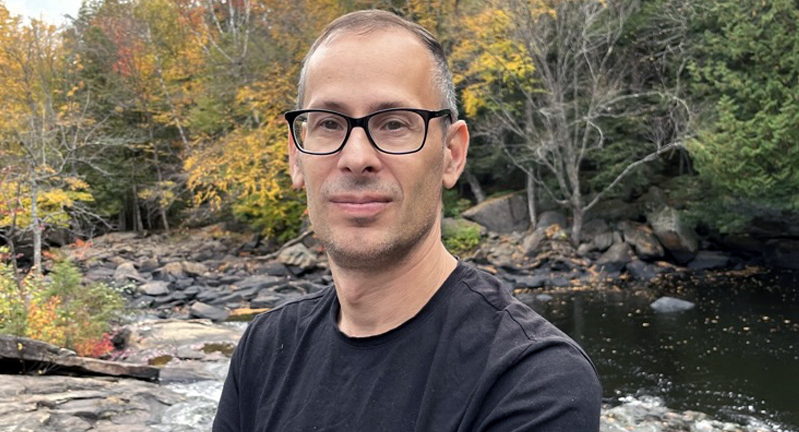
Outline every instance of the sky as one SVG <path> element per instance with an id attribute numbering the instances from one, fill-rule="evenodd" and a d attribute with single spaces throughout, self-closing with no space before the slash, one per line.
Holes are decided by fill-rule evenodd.
<path id="1" fill-rule="evenodd" d="M 75 18 L 83 0 L 0 0 L 4 2 L 7 9 L 14 15 L 21 15 L 31 18 L 38 18 L 43 17 L 45 21 L 54 24 L 61 24 L 65 22 L 64 14 L 69 14 Z"/>

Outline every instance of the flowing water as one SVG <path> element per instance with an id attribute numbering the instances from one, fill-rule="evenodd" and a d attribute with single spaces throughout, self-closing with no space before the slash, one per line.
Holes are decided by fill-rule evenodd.
<path id="1" fill-rule="evenodd" d="M 633 400 L 660 399 L 669 409 L 702 411 L 720 420 L 742 424 L 765 424 L 775 432 L 799 432 L 799 273 L 784 273 L 776 275 L 757 275 L 745 277 L 687 280 L 664 287 L 624 291 L 587 291 L 556 293 L 550 295 L 522 294 L 518 297 L 577 340 L 591 356 L 602 378 L 606 402 L 613 406 Z M 168 387 L 189 397 L 187 402 L 171 407 L 158 429 L 167 432 L 209 431 L 227 367 L 226 363 L 208 364 L 208 370 L 218 376 L 220 380 L 186 384 L 173 384 Z M 696 302 L 696 308 L 685 312 L 658 314 L 648 307 L 660 295 L 668 295 Z"/>

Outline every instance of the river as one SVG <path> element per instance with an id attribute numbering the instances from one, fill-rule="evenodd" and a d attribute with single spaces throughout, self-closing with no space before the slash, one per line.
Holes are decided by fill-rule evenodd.
<path id="1" fill-rule="evenodd" d="M 799 432 L 799 273 L 749 275 L 745 277 L 693 278 L 646 289 L 605 291 L 570 291 L 543 295 L 535 293 L 520 294 L 519 298 L 570 335 L 583 346 L 592 358 L 602 378 L 606 403 L 613 406 L 632 400 L 660 399 L 669 409 L 701 411 L 726 422 L 766 425 L 775 432 Z M 188 401 L 170 409 L 159 429 L 165 432 L 209 431 L 227 365 L 218 363 L 208 365 L 210 371 L 219 377 L 218 381 L 168 385 L 172 390 L 191 396 Z M 695 302 L 697 306 L 690 311 L 666 314 L 655 313 L 648 305 L 660 295 L 670 295 Z"/>

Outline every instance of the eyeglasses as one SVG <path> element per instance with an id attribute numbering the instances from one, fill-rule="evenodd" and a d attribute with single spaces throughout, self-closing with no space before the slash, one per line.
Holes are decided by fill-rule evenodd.
<path id="1" fill-rule="evenodd" d="M 420 151 L 425 144 L 430 120 L 446 116 L 452 119 L 452 112 L 448 109 L 434 111 L 405 108 L 393 108 L 378 111 L 361 118 L 353 118 L 334 111 L 317 109 L 297 110 L 285 113 L 285 118 L 289 125 L 296 147 L 303 153 L 317 155 L 329 155 L 339 151 L 344 147 L 353 128 L 358 127 L 363 128 L 371 144 L 381 152 L 394 155 L 408 154 Z"/>

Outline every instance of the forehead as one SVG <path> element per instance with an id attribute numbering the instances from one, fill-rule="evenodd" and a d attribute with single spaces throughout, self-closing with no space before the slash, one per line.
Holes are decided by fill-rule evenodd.
<path id="1" fill-rule="evenodd" d="M 362 34 L 341 31 L 333 35 L 315 51 L 308 61 L 303 106 L 310 108 L 346 109 L 351 114 L 362 113 L 377 106 L 384 107 L 398 106 L 433 109 L 437 109 L 437 98 L 433 83 L 435 64 L 432 55 L 419 39 L 409 32 L 401 29 L 385 29 Z"/>

